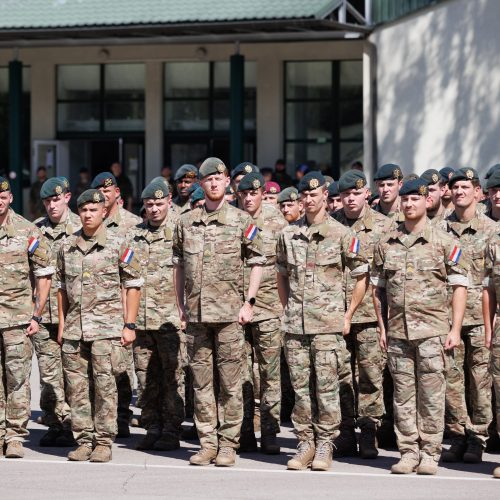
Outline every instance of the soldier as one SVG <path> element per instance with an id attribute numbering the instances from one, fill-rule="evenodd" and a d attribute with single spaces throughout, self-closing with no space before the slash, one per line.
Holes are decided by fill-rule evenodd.
<path id="1" fill-rule="evenodd" d="M 404 217 L 400 209 L 400 204 L 399 191 L 402 185 L 403 174 L 399 166 L 394 164 L 383 164 L 377 171 L 374 176 L 374 180 L 379 194 L 379 202 L 372 208 L 376 211 L 393 219 L 398 223 L 403 221 Z"/>
<path id="2" fill-rule="evenodd" d="M 40 446 L 71 446 L 75 444 L 71 431 L 69 419 L 70 409 L 66 403 L 64 381 L 61 357 L 61 348 L 57 341 L 58 320 L 57 301 L 57 282 L 53 279 L 49 298 L 46 319 L 41 323 L 39 333 L 32 338 L 38 362 L 41 384 L 40 406 L 44 414 L 44 422 L 49 428 L 48 432 L 40 439 Z M 55 269 L 57 261 L 57 254 L 64 240 L 81 227 L 79 218 L 68 208 L 71 197 L 67 184 L 62 178 L 54 177 L 46 181 L 42 186 L 40 196 L 47 213 L 46 217 L 36 220 L 35 224 L 45 237 L 48 245 L 51 266 Z"/>
<path id="3" fill-rule="evenodd" d="M 205 205 L 183 215 L 178 222 L 174 238 L 173 256 L 176 297 L 182 326 L 187 323 L 187 346 L 194 387 L 194 418 L 202 448 L 190 458 L 191 465 L 209 465 L 214 459 L 217 466 L 234 466 L 243 416 L 241 363 L 243 356 L 244 340 L 241 326 L 253 320 L 253 306 L 258 290 L 265 258 L 262 254 L 262 240 L 260 232 L 249 215 L 225 202 L 225 190 L 230 182 L 226 166 L 217 158 L 207 158 L 200 167 L 200 183 L 205 193 Z M 241 284 L 244 262 L 252 267 L 244 305 L 241 299 Z M 214 384 L 214 367 L 217 371 L 219 384 L 218 398 Z"/>
<path id="4" fill-rule="evenodd" d="M 2 262 L 0 269 L 0 357 L 0 368 L 3 375 L 0 379 L 0 454 L 5 453 L 6 458 L 20 458 L 24 456 L 23 443 L 28 434 L 27 425 L 30 414 L 30 382 L 32 347 L 29 337 L 38 333 L 43 311 L 50 291 L 51 277 L 55 270 L 50 265 L 49 250 L 45 239 L 36 226 L 17 214 L 10 208 L 13 198 L 8 180 L 0 176 L 0 258 Z M 33 290 L 31 281 L 34 276 L 35 290 Z M 36 298 L 33 305 L 33 293 Z"/>
<path id="5" fill-rule="evenodd" d="M 491 359 L 490 368 L 496 399 L 496 423 L 497 431 L 500 437 L 500 322 L 495 320 L 495 316 L 498 306 L 498 297 L 500 297 L 500 234 L 498 228 L 488 242 L 487 246 L 485 266 L 486 270 L 486 275 L 483 284 L 483 312 L 485 327 L 485 345 L 491 350 Z M 500 466 L 497 466 L 492 473 L 495 478 L 500 478 Z"/>
<path id="6" fill-rule="evenodd" d="M 250 162 L 242 162 L 232 169 L 231 174 L 231 186 L 233 190 L 237 195 L 238 191 L 238 185 L 241 180 L 246 174 L 254 172 L 254 173 L 259 172 L 259 168 L 255 165 Z M 242 208 L 239 204 L 239 199 L 237 207 Z"/>
<path id="7" fill-rule="evenodd" d="M 280 192 L 278 199 L 278 204 L 281 212 L 284 217 L 289 224 L 294 223 L 301 219 L 301 213 L 303 209 L 302 203 L 299 197 L 297 189 L 293 187 L 289 187 Z"/>
<path id="8" fill-rule="evenodd" d="M 128 233 L 129 229 L 142 222 L 141 218 L 124 209 L 119 203 L 120 193 L 115 177 L 109 172 L 103 172 L 94 177 L 90 188 L 97 189 L 104 195 L 106 215 L 104 223 L 110 231 L 116 232 L 117 236 L 123 237 Z M 126 438 L 130 437 L 129 421 L 132 416 L 132 412 L 130 408 L 133 390 L 133 361 L 132 344 L 127 344 L 122 347 L 123 350 L 122 357 L 127 360 L 114 369 L 118 394 L 118 429 L 117 438 Z"/>
<path id="9" fill-rule="evenodd" d="M 487 178 L 486 185 L 488 191 L 489 205 L 490 205 L 487 211 L 486 210 L 486 215 L 496 222 L 500 221 L 500 168 L 495 171 Z"/>
<path id="10" fill-rule="evenodd" d="M 193 184 L 197 182 L 198 176 L 198 170 L 194 165 L 188 164 L 184 164 L 175 172 L 174 179 L 177 189 L 177 196 L 173 199 L 173 203 L 179 207 L 179 213 L 182 214 L 191 209 L 189 202 L 189 190 Z"/>
<path id="11" fill-rule="evenodd" d="M 338 182 L 334 182 L 329 185 L 327 189 L 328 196 L 327 199 L 327 205 L 329 214 L 332 215 L 338 210 L 342 208 L 342 203 L 340 198 L 340 194 L 338 188 Z"/>
<path id="12" fill-rule="evenodd" d="M 376 458 L 378 454 L 376 439 L 376 431 L 384 414 L 383 374 L 386 363 L 386 357 L 378 342 L 377 327 L 377 320 L 370 293 L 365 296 L 362 303 L 353 317 L 350 332 L 346 338 L 347 346 L 354 355 L 356 366 L 358 397 L 358 424 L 361 430 L 359 441 L 359 450 L 361 458 Z M 338 185 L 343 208 L 334 213 L 334 219 L 354 231 L 369 262 L 372 262 L 375 243 L 390 230 L 392 223 L 388 218 L 370 209 L 366 202 L 367 195 L 366 178 L 363 172 L 358 170 L 350 170 L 341 176 Z M 345 368 L 345 382 L 339 372 L 342 416 L 341 433 L 335 444 L 338 453 L 341 448 L 346 455 L 356 451 L 356 439 L 354 431 L 354 407 L 351 366 L 351 358 L 349 354 Z M 356 282 L 347 271 L 345 275 L 346 287 L 346 303 L 348 305 Z M 343 391 L 343 384 L 347 386 Z"/>
<path id="13" fill-rule="evenodd" d="M 375 310 L 377 314 L 381 347 L 387 349 L 388 361 L 394 384 L 394 414 L 396 431 L 401 460 L 390 468 L 393 474 L 407 474 L 416 470 L 418 474 L 432 475 L 436 473 L 439 459 L 444 428 L 445 362 L 446 350 L 451 350 L 460 344 L 460 330 L 465 308 L 468 281 L 467 277 L 468 263 L 455 239 L 435 227 L 427 220 L 426 213 L 427 183 L 422 178 L 405 182 L 400 192 L 405 221 L 376 244 L 372 282 L 375 287 L 373 295 Z M 451 325 L 448 307 L 447 284 L 453 287 Z"/>
<path id="14" fill-rule="evenodd" d="M 361 250 L 359 241 L 352 232 L 331 218 L 326 211 L 327 192 L 323 175 L 316 171 L 306 174 L 297 186 L 306 210 L 306 222 L 303 226 L 291 225 L 285 228 L 279 236 L 277 252 L 278 290 L 284 310 L 285 349 L 292 384 L 295 394 L 295 404 L 292 415 L 295 433 L 299 441 L 297 453 L 287 464 L 288 469 L 299 470 L 312 466 L 312 470 L 328 470 L 331 465 L 333 441 L 339 434 L 340 419 L 338 365 L 343 362 L 345 347 L 343 335 L 349 332 L 353 314 L 363 298 L 367 287 L 369 265 Z M 343 277 L 346 268 L 351 269 L 351 276 L 357 280 L 349 307 L 345 309 Z"/>
<path id="15" fill-rule="evenodd" d="M 443 190 L 443 180 L 447 181 L 441 176 L 437 170 L 433 169 L 428 169 L 421 174 L 420 178 L 427 182 L 429 195 L 427 199 L 427 217 L 431 220 L 434 225 L 438 224 L 443 220 L 446 215 L 446 212 L 441 201 L 441 197 Z"/>
<path id="16" fill-rule="evenodd" d="M 257 397 L 260 401 L 260 409 L 261 449 L 264 454 L 279 454 L 280 449 L 275 436 L 279 432 L 281 404 L 280 359 L 282 342 L 281 321 L 282 309 L 278 294 L 275 267 L 277 238 L 282 229 L 287 226 L 287 222 L 274 206 L 264 202 L 264 177 L 259 173 L 249 173 L 242 178 L 238 187 L 240 199 L 244 209 L 252 218 L 262 237 L 262 247 L 266 260 L 258 294 L 255 299 L 253 320 L 245 326 L 245 337 L 248 344 L 249 359 L 248 368 L 243 374 L 244 417 L 240 442 L 240 451 L 255 451 L 257 446 L 254 432 L 253 419 L 254 408 L 253 399 L 254 392 L 251 388 L 253 377 L 252 364 L 257 364 L 260 386 Z M 244 285 L 249 283 L 251 268 L 244 267 Z"/>
<path id="17" fill-rule="evenodd" d="M 181 331 L 174 291 L 173 279 L 172 246 L 176 217 L 169 212 L 168 201 L 169 191 L 164 181 L 148 184 L 141 196 L 145 207 L 147 221 L 132 230 L 132 242 L 140 261 L 145 282 L 141 290 L 141 302 L 137 322 L 137 336 L 134 346 L 134 358 L 136 374 L 142 388 L 141 401 L 141 423 L 148 432 L 137 444 L 136 449 L 167 451 L 178 449 L 184 416 L 185 393 L 184 372 L 186 361 L 184 332 Z"/>
<path id="18" fill-rule="evenodd" d="M 135 340 L 136 320 L 140 297 L 140 288 L 144 280 L 140 276 L 141 268 L 132 246 L 126 244 L 124 239 L 105 225 L 105 197 L 99 190 L 91 189 L 81 194 L 77 201 L 82 228 L 64 241 L 58 254 L 57 269 L 59 320 L 58 338 L 62 343 L 62 360 L 71 412 L 71 426 L 78 448 L 67 455 L 70 461 L 108 462 L 112 458 L 111 446 L 117 432 L 117 390 L 114 373 L 115 367 L 128 362 L 121 345 L 129 345 Z M 122 302 L 122 286 L 125 290 L 126 300 Z M 92 375 L 93 387 L 88 381 Z"/>
<path id="19" fill-rule="evenodd" d="M 442 186 L 443 190 L 441 196 L 441 200 L 444 210 L 450 212 L 454 209 L 450 190 L 448 185 L 448 181 L 452 174 L 456 171 L 450 167 L 445 167 L 441 169 L 440 168 L 439 173 L 442 177 Z"/>
<path id="20" fill-rule="evenodd" d="M 199 187 L 192 193 L 190 198 L 191 208 L 192 209 L 196 208 L 201 207 L 205 204 L 205 197 L 203 189 Z"/>
<path id="21" fill-rule="evenodd" d="M 470 463 L 479 463 L 488 438 L 488 427 L 492 419 L 491 398 L 491 378 L 488 372 L 489 351 L 484 342 L 484 323 L 481 309 L 482 287 L 485 271 L 484 267 L 487 240 L 495 232 L 495 223 L 483 214 L 478 213 L 476 197 L 481 188 L 477 172 L 470 168 L 460 168 L 449 178 L 449 184 L 455 209 L 443 222 L 442 227 L 460 242 L 462 248 L 471 259 L 466 310 L 461 333 L 462 341 L 455 351 L 446 375 L 447 382 L 446 393 L 446 426 L 452 437 L 452 444 L 449 450 L 443 452 L 443 461 L 448 462 L 464 461 Z M 468 418 L 465 391 L 464 372 L 465 366 L 468 372 L 470 388 L 468 392 L 472 411 L 471 419 Z"/>
<path id="22" fill-rule="evenodd" d="M 274 205 L 276 208 L 278 205 L 278 197 L 281 191 L 280 187 L 278 183 L 271 181 L 265 182 L 263 202 Z"/>

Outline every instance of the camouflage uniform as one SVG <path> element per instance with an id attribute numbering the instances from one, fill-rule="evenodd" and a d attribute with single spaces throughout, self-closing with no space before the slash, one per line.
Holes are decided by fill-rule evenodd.
<path id="1" fill-rule="evenodd" d="M 185 335 L 180 329 L 180 325 L 175 297 L 173 278 L 172 247 L 175 220 L 170 211 L 163 224 L 156 228 L 144 223 L 133 229 L 133 245 L 140 261 L 145 282 L 141 290 L 141 300 L 137 323 L 137 338 L 134 344 L 134 358 L 136 375 L 142 388 L 141 399 L 141 423 L 149 433 L 179 438 L 184 417 L 185 388 L 184 383 L 184 368 L 186 364 Z"/>
<path id="2" fill-rule="evenodd" d="M 241 289 L 244 260 L 248 266 L 265 264 L 265 258 L 262 254 L 262 241 L 258 230 L 252 241 L 244 235 L 253 228 L 252 217 L 225 202 L 220 209 L 209 213 L 204 207 L 197 208 L 181 216 L 174 235 L 173 262 L 185 271 L 185 302 L 187 318 L 187 346 L 194 387 L 194 419 L 202 447 L 216 450 L 220 447 L 238 448 L 243 415 L 241 361 L 243 357 L 244 341 L 242 329 L 238 322 L 238 314 L 243 303 Z M 218 369 L 219 395 L 217 402 L 214 384 L 214 368 Z"/>
<path id="3" fill-rule="evenodd" d="M 28 435 L 27 425 L 30 414 L 30 380 L 32 353 L 32 345 L 25 332 L 33 314 L 33 291 L 31 282 L 32 276 L 39 277 L 51 276 L 55 270 L 50 265 L 48 244 L 36 226 L 10 210 L 4 223 L 0 228 L 0 257 L 2 264 L 0 268 L 0 332 L 1 339 L 0 352 L 0 366 L 4 374 L 0 381 L 0 442 L 23 441 Z M 28 247 L 35 239 L 39 245 L 30 251 Z"/>
<path id="4" fill-rule="evenodd" d="M 178 196 L 176 196 L 172 201 L 173 206 L 177 207 L 176 208 L 176 212 L 180 215 L 190 211 L 191 209 L 190 198 L 188 197 L 186 201 L 184 201 Z"/>
<path id="5" fill-rule="evenodd" d="M 446 415 L 445 420 L 447 428 L 455 437 L 465 439 L 466 431 L 472 439 L 481 441 L 484 448 L 488 435 L 488 427 L 492 419 L 491 398 L 491 378 L 488 371 L 490 355 L 489 349 L 485 346 L 484 327 L 482 312 L 482 284 L 485 272 L 484 266 L 487 240 L 494 233 L 496 224 L 484 215 L 478 215 L 466 223 L 460 222 L 454 212 L 446 218 L 442 226 L 453 236 L 459 240 L 461 246 L 471 259 L 466 310 L 462 328 L 462 344 L 455 351 L 446 374 L 447 383 L 446 394 Z M 470 386 L 469 394 L 472 411 L 471 419 L 467 413 L 464 374 L 464 363 L 467 368 Z"/>
<path id="6" fill-rule="evenodd" d="M 379 203 L 372 207 L 373 208 L 371 209 L 393 220 L 395 223 L 399 223 L 404 222 L 405 219 L 404 214 L 401 210 L 399 206 L 397 210 L 390 212 L 386 214 L 383 212 L 382 208 Z"/>
<path id="7" fill-rule="evenodd" d="M 386 290 L 388 313 L 387 337 L 388 343 L 388 363 L 394 383 L 394 414 L 398 446 L 402 456 L 413 456 L 418 462 L 421 451 L 435 460 L 439 459 L 443 434 L 446 354 L 443 346 L 450 328 L 447 284 L 467 286 L 468 263 L 463 254 L 456 264 L 452 259 L 453 251 L 457 244 L 453 238 L 433 226 L 427 221 L 423 231 L 416 235 L 408 234 L 403 224 L 376 245 L 371 284 Z"/>
<path id="8" fill-rule="evenodd" d="M 355 355 L 356 365 L 356 379 L 358 391 L 358 423 L 361 427 L 378 425 L 385 411 L 382 385 L 383 379 L 383 373 L 386 363 L 386 355 L 381 348 L 378 340 L 377 327 L 377 322 L 370 291 L 368 291 L 363 301 L 353 316 L 350 335 L 345 339 Z M 343 225 L 351 228 L 359 239 L 365 256 L 372 263 L 375 243 L 390 230 L 394 223 L 388 218 L 366 207 L 358 219 L 348 219 L 343 209 L 336 212 L 334 218 Z M 347 425 L 354 425 L 354 419 L 355 415 L 353 398 L 348 395 L 353 392 L 352 385 L 351 359 L 348 355 L 347 362 L 339 375 L 341 398 L 342 420 L 348 420 Z M 345 275 L 346 289 L 346 306 L 350 303 L 355 281 L 347 271 Z M 342 397 L 343 391 L 347 397 Z"/>
<path id="9" fill-rule="evenodd" d="M 279 237 L 277 251 L 277 270 L 288 279 L 290 292 L 284 315 L 285 351 L 295 396 L 295 404 L 292 415 L 295 433 L 300 442 L 314 442 L 318 444 L 329 442 L 339 435 L 340 415 L 338 368 L 344 361 L 345 343 L 342 335 L 345 309 L 343 278 L 346 268 L 350 268 L 352 278 L 368 272 L 368 262 L 362 252 L 351 251 L 350 247 L 355 239 L 353 233 L 327 215 L 323 222 L 309 227 L 305 225 L 291 225 L 285 228 Z"/>
<path id="10" fill-rule="evenodd" d="M 61 348 L 57 341 L 58 319 L 57 290 L 56 280 L 54 279 L 50 290 L 45 317 L 38 333 L 32 337 L 33 344 L 38 361 L 41 385 L 40 407 L 44 413 L 45 422 L 50 427 L 61 427 L 64 419 L 70 415 L 70 409 L 66 402 L 61 355 Z M 38 219 L 35 223 L 45 237 L 49 247 L 50 263 L 55 269 L 57 262 L 57 254 L 64 240 L 81 227 L 80 218 L 69 210 L 66 219 L 56 224 L 52 224 L 48 216 Z"/>
<path id="11" fill-rule="evenodd" d="M 279 211 L 270 204 L 262 204 L 262 211 L 258 217 L 254 218 L 254 223 L 260 230 L 262 238 L 263 252 L 266 257 L 266 261 L 261 282 L 254 309 L 254 317 L 252 323 L 245 326 L 248 358 L 247 369 L 243 368 L 243 389 L 245 417 L 243 424 L 242 433 L 248 427 L 252 427 L 254 406 L 254 391 L 260 401 L 261 435 L 275 434 L 279 432 L 281 405 L 280 361 L 282 344 L 281 321 L 282 309 L 278 294 L 275 267 L 277 238 L 282 229 L 287 226 L 287 222 Z M 256 391 L 251 390 L 255 363 L 257 363 L 257 375 L 260 382 L 260 390 Z M 246 266 L 244 272 L 244 291 L 248 288 L 251 267 Z"/>
<path id="12" fill-rule="evenodd" d="M 123 259 L 126 248 L 132 248 L 124 243 L 124 239 L 103 225 L 93 238 L 86 238 L 81 230 L 66 239 L 59 251 L 57 265 L 57 280 L 59 288 L 66 291 L 69 306 L 66 314 L 63 333 L 62 358 L 67 387 L 67 394 L 71 409 L 71 420 L 74 437 L 79 445 L 92 444 L 111 446 L 117 431 L 117 389 L 115 379 L 116 371 L 123 372 L 128 361 L 121 344 L 124 316 L 121 293 L 121 287 L 141 287 L 143 280 L 140 276 L 140 265 L 134 255 L 128 264 Z M 89 376 L 93 381 L 93 395 L 90 387 Z"/>

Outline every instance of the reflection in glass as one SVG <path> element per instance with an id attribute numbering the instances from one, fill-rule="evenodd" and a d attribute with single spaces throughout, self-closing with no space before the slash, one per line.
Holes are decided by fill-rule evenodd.
<path id="1" fill-rule="evenodd" d="M 109 102 L 105 104 L 105 118 L 104 127 L 106 131 L 144 131 L 144 102 L 135 102 L 131 101 L 127 102 L 120 101 L 118 102 Z"/>
<path id="2" fill-rule="evenodd" d="M 90 132 L 99 131 L 100 125 L 99 115 L 100 117 L 99 103 L 58 103 L 57 110 L 58 130 L 66 132 Z"/>
<path id="3" fill-rule="evenodd" d="M 332 95 L 332 63 L 328 61 L 320 61 L 318 62 L 288 62 L 286 65 L 286 99 L 329 99 Z"/>
<path id="4" fill-rule="evenodd" d="M 209 105 L 208 101 L 165 101 L 165 126 L 166 130 L 209 130 Z"/>
<path id="5" fill-rule="evenodd" d="M 165 63 L 164 72 L 165 97 L 170 98 L 197 98 L 209 96 L 209 62 L 174 62 L 170 63 Z"/>
<path id="6" fill-rule="evenodd" d="M 104 73 L 105 99 L 126 99 L 130 100 L 139 99 L 144 99 L 145 79 L 145 68 L 144 64 L 107 64 L 104 69 Z"/>
<path id="7" fill-rule="evenodd" d="M 57 69 L 57 97 L 61 100 L 98 100 L 100 88 L 100 70 L 99 65 L 60 65 Z"/>
<path id="8" fill-rule="evenodd" d="M 286 104 L 287 130 L 287 139 L 312 139 L 323 138 L 330 139 L 332 131 L 332 103 L 328 102 L 290 102 Z"/>

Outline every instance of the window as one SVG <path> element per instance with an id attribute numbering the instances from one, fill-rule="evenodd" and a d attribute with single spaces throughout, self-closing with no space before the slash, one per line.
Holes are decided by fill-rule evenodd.
<path id="1" fill-rule="evenodd" d="M 312 61 L 310 62 L 285 62 L 285 151 L 287 164 L 295 166 L 303 163 L 307 163 L 328 173 L 336 178 L 344 171 L 348 169 L 353 161 L 362 159 L 363 145 L 362 61 Z"/>
<path id="2" fill-rule="evenodd" d="M 114 132 L 144 132 L 144 102 L 145 70 L 143 64 L 109 64 L 107 65 L 66 65 L 58 66 L 57 77 L 57 128 L 59 133 L 91 133 Z"/>

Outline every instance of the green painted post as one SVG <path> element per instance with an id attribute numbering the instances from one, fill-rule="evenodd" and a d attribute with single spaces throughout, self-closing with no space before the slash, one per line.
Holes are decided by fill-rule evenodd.
<path id="1" fill-rule="evenodd" d="M 9 159 L 10 181 L 12 192 L 14 198 L 13 205 L 14 210 L 18 213 L 22 213 L 23 202 L 22 195 L 22 62 L 15 60 L 9 63 L 9 95 L 8 99 L 9 119 Z"/>
<path id="2" fill-rule="evenodd" d="M 245 160 L 243 157 L 244 149 L 244 63 L 245 59 L 243 55 L 235 54 L 230 57 L 230 166 L 233 167 Z"/>

